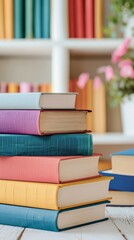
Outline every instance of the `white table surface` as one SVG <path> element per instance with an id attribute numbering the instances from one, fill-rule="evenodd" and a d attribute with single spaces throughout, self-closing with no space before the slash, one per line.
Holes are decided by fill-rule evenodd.
<path id="1" fill-rule="evenodd" d="M 129 240 L 134 240 L 134 207 L 107 207 L 106 210 L 106 214 L 109 218 L 109 220 L 104 222 L 94 224 L 82 227 L 76 228 L 71 230 L 60 232 L 53 232 L 40 230 L 30 229 L 24 229 L 19 227 L 15 227 L 0 225 L 0 240 L 67 240 L 102 240 L 124 240 L 122 239 Z"/>

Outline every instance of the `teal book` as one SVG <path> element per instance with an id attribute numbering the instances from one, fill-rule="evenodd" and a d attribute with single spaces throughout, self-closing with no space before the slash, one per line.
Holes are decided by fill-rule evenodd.
<path id="1" fill-rule="evenodd" d="M 51 210 L 32 208 L 17 206 L 0 204 L 0 224 L 4 225 L 19 226 L 17 227 L 29 228 L 45 230 L 54 231 L 56 232 L 65 230 L 77 227 L 102 221 L 107 220 L 105 216 L 105 206 L 110 202 L 108 201 L 104 201 L 106 202 L 101 202 L 93 204 L 77 207 L 64 210 Z"/>
<path id="2" fill-rule="evenodd" d="M 33 38 L 33 0 L 25 0 L 25 38 Z"/>
<path id="3" fill-rule="evenodd" d="M 50 38 L 50 0 L 40 0 L 42 1 L 42 5 L 41 10 L 42 10 L 41 15 L 41 34 L 42 38 Z"/>
<path id="4" fill-rule="evenodd" d="M 41 7 L 42 9 L 41 2 L 42 4 L 41 0 L 34 0 L 34 38 L 41 38 Z"/>
<path id="5" fill-rule="evenodd" d="M 93 151 L 92 135 L 90 134 L 86 134 L 82 133 L 84 134 L 60 134 L 40 136 L 31 135 L 9 134 L 0 134 L 0 156 L 76 156 L 81 155 L 85 156 L 92 155 Z"/>
<path id="6" fill-rule="evenodd" d="M 24 1 L 22 0 L 14 0 L 14 38 L 24 38 Z"/>

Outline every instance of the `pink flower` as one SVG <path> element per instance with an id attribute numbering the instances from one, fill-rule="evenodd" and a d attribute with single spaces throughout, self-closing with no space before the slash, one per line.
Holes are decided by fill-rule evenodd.
<path id="1" fill-rule="evenodd" d="M 122 60 L 119 64 L 118 66 L 121 68 L 123 68 L 123 67 L 132 65 L 132 60 L 128 59 L 124 59 L 126 60 Z"/>
<path id="2" fill-rule="evenodd" d="M 89 73 L 82 73 L 79 77 L 77 82 L 77 86 L 81 89 L 85 87 L 86 84 L 89 79 Z"/>
<path id="3" fill-rule="evenodd" d="M 101 78 L 98 76 L 97 75 L 94 79 L 93 83 L 93 87 L 96 89 L 100 88 L 102 84 Z"/>
<path id="4" fill-rule="evenodd" d="M 107 81 L 109 81 L 113 78 L 114 74 L 113 68 L 110 66 L 106 66 L 105 71 L 105 76 Z"/>
<path id="5" fill-rule="evenodd" d="M 133 79 L 134 77 L 134 71 L 132 66 L 131 65 L 127 65 L 123 67 L 122 67 L 120 71 L 120 76 L 124 78 L 128 78 L 128 77 Z"/>
<path id="6" fill-rule="evenodd" d="M 98 68 L 97 72 L 100 74 L 105 72 L 106 67 L 104 66 L 102 66 Z"/>
<path id="7" fill-rule="evenodd" d="M 112 62 L 115 63 L 119 62 L 120 58 L 125 54 L 126 54 L 128 47 L 131 41 L 131 38 L 126 38 L 120 46 L 113 52 L 112 57 Z"/>

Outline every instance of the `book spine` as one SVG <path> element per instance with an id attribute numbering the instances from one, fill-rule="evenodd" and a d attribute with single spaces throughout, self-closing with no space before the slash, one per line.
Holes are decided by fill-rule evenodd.
<path id="1" fill-rule="evenodd" d="M 69 37 L 71 38 L 75 38 L 76 36 L 76 18 L 75 14 L 76 16 L 75 7 L 75 0 L 69 0 L 68 5 L 69 3 Z"/>
<path id="2" fill-rule="evenodd" d="M 22 92 L 26 93 L 27 92 L 31 92 L 32 90 L 32 85 L 30 83 L 26 82 L 21 82 L 19 86 L 19 92 Z"/>
<path id="3" fill-rule="evenodd" d="M 15 93 L 19 92 L 19 88 L 18 84 L 14 82 L 10 82 L 9 84 L 8 82 L 8 93 Z"/>
<path id="4" fill-rule="evenodd" d="M 14 0 L 14 38 L 23 38 L 24 36 L 24 4 L 23 6 L 24 1 L 22 0 Z"/>
<path id="5" fill-rule="evenodd" d="M 13 0 L 4 0 L 4 20 L 5 34 L 5 38 L 8 39 L 12 39 L 13 37 L 13 21 L 14 23 L 13 18 Z"/>
<path id="6" fill-rule="evenodd" d="M 58 231 L 57 225 L 57 221 L 58 211 L 47 210 L 34 208 L 29 208 L 25 207 L 15 206 L 0 204 L 0 224 L 7 225 L 16 226 L 26 228 L 38 229 L 45 230 L 54 231 Z"/>
<path id="7" fill-rule="evenodd" d="M 0 109 L 40 109 L 40 103 L 39 105 L 41 93 L 37 93 L 25 95 L 20 93 L 18 99 L 18 94 L 16 94 L 14 93 L 13 95 L 6 93 L 8 94 L 0 95 Z M 10 89 L 10 91 L 11 93 L 11 84 L 12 83 L 8 84 L 8 93 Z M 10 88 L 9 87 L 10 85 Z"/>
<path id="8" fill-rule="evenodd" d="M 94 15 L 95 31 L 95 38 L 102 38 L 103 36 L 103 29 L 102 31 L 103 25 L 103 0 L 95 0 L 94 3 Z"/>
<path id="9" fill-rule="evenodd" d="M 33 38 L 33 0 L 25 0 L 25 38 Z"/>
<path id="10" fill-rule="evenodd" d="M 39 121 L 40 111 L 36 110 L 0 110 L 0 133 L 6 133 L 27 134 L 31 134 L 40 135 L 39 128 Z"/>
<path id="11" fill-rule="evenodd" d="M 58 210 L 57 199 L 58 184 L 38 183 L 28 182 L 16 181 L 12 181 L 0 180 L 0 190 L 1 188 L 0 195 L 0 203 L 5 204 L 17 205 L 22 206 L 40 208 L 47 209 Z"/>
<path id="12" fill-rule="evenodd" d="M 85 0 L 85 37 L 88 38 L 93 38 L 94 36 L 94 0 Z"/>
<path id="13" fill-rule="evenodd" d="M 38 136 L 11 134 L 13 135 L 7 134 L 0 134 L 0 156 L 81 156 L 79 155 L 87 156 L 92 155 L 93 151 L 93 147 L 92 136 L 91 134 L 86 134 L 82 133 L 84 134 L 58 134 L 47 136 Z"/>
<path id="14" fill-rule="evenodd" d="M 41 23 L 42 25 L 41 18 L 41 8 L 42 10 L 41 0 L 34 0 L 34 37 L 37 38 L 41 38 Z"/>
<path id="15" fill-rule="evenodd" d="M 7 93 L 7 83 L 3 81 L 1 82 L 0 83 L 0 92 L 3 93 Z"/>
<path id="16" fill-rule="evenodd" d="M 89 79 L 87 83 L 87 89 L 86 87 L 87 95 L 87 99 L 86 108 L 84 109 L 92 110 L 93 108 L 93 80 L 91 79 Z M 92 130 L 93 128 L 93 118 L 92 120 L 93 116 L 92 116 L 93 114 L 92 113 L 88 113 L 87 118 L 87 130 Z"/>
<path id="17" fill-rule="evenodd" d="M 4 0 L 0 0 L 0 39 L 4 39 Z"/>
<path id="18" fill-rule="evenodd" d="M 50 157 L 34 157 L 18 156 L 16 157 L 0 157 L 0 179 L 7 180 L 27 181 L 32 182 L 44 182 L 55 183 L 59 183 L 59 166 L 60 158 Z"/>
<path id="19" fill-rule="evenodd" d="M 42 38 L 50 38 L 50 0 L 42 0 L 41 16 L 41 34 Z"/>
<path id="20" fill-rule="evenodd" d="M 84 38 L 85 33 L 84 32 L 84 1 L 82 0 L 75 0 L 76 17 L 76 37 L 79 38 Z"/>

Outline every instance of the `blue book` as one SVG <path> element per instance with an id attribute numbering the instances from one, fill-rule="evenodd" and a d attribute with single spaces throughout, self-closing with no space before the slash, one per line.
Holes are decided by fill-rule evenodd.
<path id="1" fill-rule="evenodd" d="M 126 192 L 134 192 L 134 175 L 127 175 L 115 173 L 112 172 L 112 170 L 108 170 L 106 171 L 100 171 L 100 174 L 104 175 L 102 176 L 114 177 L 114 179 L 110 181 L 109 190 L 125 191 Z"/>
<path id="2" fill-rule="evenodd" d="M 134 156 L 134 149 L 129 149 L 127 150 L 126 150 L 119 152 L 112 153 L 113 157 L 115 155 L 121 155 Z"/>
<path id="3" fill-rule="evenodd" d="M 22 0 L 14 0 L 14 38 L 23 38 L 24 36 L 24 1 Z"/>
<path id="4" fill-rule="evenodd" d="M 41 1 L 43 0 L 34 0 L 34 37 L 37 38 L 41 38 L 41 8 L 42 10 Z"/>
<path id="5" fill-rule="evenodd" d="M 33 0 L 25 0 L 25 38 L 33 38 Z"/>
<path id="6" fill-rule="evenodd" d="M 108 202 L 109 204 L 109 200 L 104 202 L 99 203 L 72 208 L 64 210 L 51 210 L 32 208 L 16 206 L 0 204 L 0 224 L 7 225 L 29 228 L 45 230 L 54 231 L 60 231 L 70 229 L 76 227 L 93 223 L 101 221 L 107 220 L 107 218 L 105 218 L 105 207 Z"/>
<path id="7" fill-rule="evenodd" d="M 0 156 L 70 156 L 83 155 L 85 156 L 92 155 L 93 151 L 92 135 L 90 134 L 86 134 L 82 133 L 84 134 L 58 134 L 46 136 L 25 135 L 13 134 L 0 134 Z"/>
<path id="8" fill-rule="evenodd" d="M 50 0 L 40 0 L 42 1 L 41 12 L 41 34 L 42 38 L 50 38 Z"/>

